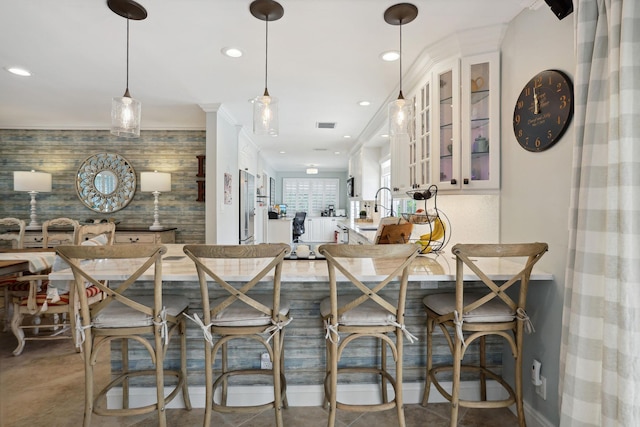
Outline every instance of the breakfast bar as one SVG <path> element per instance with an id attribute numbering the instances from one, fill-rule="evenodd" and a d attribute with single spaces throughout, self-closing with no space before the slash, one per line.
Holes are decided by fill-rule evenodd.
<path id="1" fill-rule="evenodd" d="M 282 275 L 282 296 L 290 301 L 292 322 L 286 327 L 285 348 L 285 371 L 289 393 L 288 397 L 290 406 L 320 405 L 322 401 L 322 383 L 325 372 L 325 335 L 319 309 L 320 302 L 329 292 L 327 263 L 322 259 L 284 260 Z M 443 289 L 453 289 L 455 280 L 455 261 L 449 250 L 441 253 L 420 256 L 412 263 L 406 310 L 406 328 L 420 340 L 405 344 L 405 398 L 407 402 L 418 401 L 424 378 L 426 354 L 425 341 L 425 317 L 422 299 L 428 293 Z M 190 300 L 190 313 L 203 314 L 198 280 L 194 263 L 183 253 L 181 244 L 167 244 L 168 252 L 163 258 L 162 275 L 166 295 L 186 295 Z M 187 329 L 189 382 L 192 402 L 197 407 L 204 403 L 203 371 L 204 345 L 201 328 L 189 321 Z M 232 284 L 246 280 L 262 267 L 261 261 L 225 261 L 207 264 Z M 384 262 L 374 263 L 368 259 L 354 261 L 351 271 L 365 281 L 374 281 L 385 277 L 391 267 Z M 126 263 L 111 265 L 107 260 L 84 268 L 104 279 L 117 282 L 128 269 Z M 484 271 L 489 271 L 493 280 L 505 280 L 519 269 L 517 264 L 503 261 L 490 264 L 479 261 Z M 364 343 L 346 357 L 351 362 L 357 363 L 375 358 L 378 353 L 376 349 Z M 262 349 L 249 346 L 243 350 L 242 359 L 233 361 L 259 369 Z M 502 361 L 502 343 L 498 342 L 490 350 L 487 356 L 490 364 L 499 369 Z M 434 359 L 450 357 L 443 336 L 438 336 L 438 341 L 434 343 Z M 359 393 L 371 393 L 376 387 L 363 381 L 344 386 Z M 535 269 L 530 279 L 535 284 L 553 279 L 552 275 Z M 73 277 L 67 269 L 50 275 L 51 280 L 67 280 Z M 120 370 L 119 351 L 112 351 L 112 371 Z M 152 282 L 146 282 L 150 277 L 143 276 L 140 290 L 144 292 L 152 289 Z M 477 277 L 466 272 L 465 279 L 472 286 Z M 178 363 L 178 354 L 168 353 L 169 363 Z M 265 384 L 264 393 L 269 393 L 269 387 Z M 234 396 L 233 387 L 230 392 L 230 400 Z"/>

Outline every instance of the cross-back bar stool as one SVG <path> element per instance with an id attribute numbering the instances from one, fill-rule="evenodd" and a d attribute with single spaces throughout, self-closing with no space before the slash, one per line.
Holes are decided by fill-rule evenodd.
<path id="1" fill-rule="evenodd" d="M 288 244 L 260 244 L 256 245 L 184 245 L 184 252 L 194 261 L 199 278 L 203 309 L 203 320 L 194 315 L 193 319 L 202 328 L 205 340 L 205 381 L 206 397 L 204 426 L 209 427 L 212 411 L 235 413 L 257 412 L 274 407 L 277 427 L 283 427 L 282 408 L 287 406 L 284 370 L 284 327 L 290 322 L 288 301 L 280 297 L 280 283 L 283 258 L 291 251 Z M 260 405 L 227 405 L 229 379 L 234 376 L 251 376 L 269 375 L 273 383 L 274 400 Z M 238 339 L 248 339 L 259 342 L 269 354 L 272 364 L 272 369 L 231 368 L 227 365 L 230 358 L 228 352 L 229 342 Z M 219 271 L 231 270 L 238 266 L 238 274 L 244 277 L 233 281 L 220 277 Z M 221 350 L 221 372 L 214 381 L 213 365 L 219 350 Z M 214 401 L 214 394 L 219 387 L 221 391 L 220 403 Z M 269 287 L 261 289 L 261 284 Z"/>
<path id="2" fill-rule="evenodd" d="M 90 426 L 92 414 L 117 416 L 136 415 L 157 412 L 159 426 L 166 426 L 166 407 L 181 391 L 185 408 L 191 409 L 187 381 L 186 358 L 186 328 L 184 316 L 188 308 L 188 299 L 180 295 L 167 295 L 163 293 L 161 256 L 167 252 L 165 246 L 151 245 L 59 246 L 57 250 L 62 259 L 70 265 L 75 278 L 71 286 L 78 298 L 80 305 L 79 315 L 75 322 L 76 340 L 82 342 L 85 370 L 85 402 L 84 427 Z M 112 374 L 113 379 L 96 393 L 95 387 L 94 368 L 97 361 L 102 348 L 110 345 L 113 341 L 120 341 L 122 365 L 121 371 Z M 136 385 L 145 386 L 153 385 L 156 392 L 155 403 L 131 408 L 129 388 Z M 117 387 L 122 387 L 122 408 L 106 408 L 106 393 Z M 180 342 L 179 361 L 170 361 L 178 367 L 166 366 L 171 339 L 177 335 Z M 95 286 L 105 294 L 105 298 L 96 304 L 90 305 L 84 289 L 88 285 Z M 130 360 L 129 350 L 135 348 L 137 352 L 148 352 L 148 360 L 137 355 L 135 362 Z M 108 287 L 102 280 L 113 274 L 113 268 L 118 268 L 117 279 L 110 280 Z M 165 396 L 165 381 L 167 377 L 176 377 L 170 386 L 170 390 Z M 139 284 L 152 280 L 153 288 L 141 290 Z M 70 298 L 71 312 L 74 312 L 75 298 Z M 153 277 L 140 278 L 150 269 Z M 146 377 L 151 377 L 152 381 L 140 382 Z"/>
<path id="3" fill-rule="evenodd" d="M 399 425 L 405 427 L 402 381 L 403 369 L 403 340 L 405 336 L 412 342 L 417 338 L 407 331 L 404 324 L 406 294 L 411 263 L 419 252 L 419 246 L 410 244 L 354 245 L 325 244 L 319 247 L 319 252 L 327 258 L 329 276 L 330 296 L 321 302 L 320 311 L 325 324 L 327 353 L 326 359 L 325 402 L 329 404 L 328 427 L 334 427 L 337 409 L 364 412 L 381 411 L 396 408 Z M 338 377 L 342 374 L 372 374 L 379 377 L 381 388 L 381 403 L 361 404 L 350 404 L 337 401 Z M 338 366 L 347 345 L 361 338 L 378 340 L 381 349 L 379 366 Z M 364 283 L 353 273 L 362 269 L 357 267 L 362 262 L 370 262 L 383 278 L 375 283 Z M 391 351 L 395 364 L 395 373 L 386 368 L 387 348 Z M 394 397 L 391 401 L 387 394 L 387 383 L 393 387 Z M 391 289 L 390 284 L 397 284 L 397 289 Z M 345 277 L 338 279 L 338 272 Z"/>
<path id="4" fill-rule="evenodd" d="M 525 311 L 529 278 L 533 267 L 548 249 L 547 243 L 524 243 L 520 244 L 457 244 L 451 249 L 456 258 L 456 284 L 455 293 L 437 293 L 426 296 L 423 300 L 427 315 L 427 362 L 425 386 L 422 405 L 427 406 L 431 384 L 451 403 L 451 427 L 457 426 L 458 407 L 489 408 L 508 407 L 515 403 L 520 427 L 526 427 L 522 398 L 522 355 L 523 335 L 526 330 L 532 331 L 532 325 Z M 486 352 L 487 337 L 502 337 L 508 345 L 515 360 L 515 388 L 511 387 L 501 376 L 491 370 L 487 363 Z M 480 267 L 487 259 L 516 261 L 514 274 L 502 283 L 490 279 Z M 452 355 L 452 363 L 434 367 L 432 359 L 433 338 L 435 326 L 440 326 Z M 480 381 L 480 400 L 460 399 L 461 372 L 476 372 Z M 508 398 L 487 400 L 487 379 L 493 379 L 507 391 Z M 466 351 L 473 342 L 479 342 L 479 363 L 463 362 Z M 466 286 L 464 280 L 465 268 L 469 270 L 479 278 L 479 288 Z M 443 372 L 452 373 L 452 390 L 450 394 L 440 383 L 438 375 Z"/>

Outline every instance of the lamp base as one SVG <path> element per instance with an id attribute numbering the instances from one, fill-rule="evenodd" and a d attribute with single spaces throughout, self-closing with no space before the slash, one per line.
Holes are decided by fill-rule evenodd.
<path id="1" fill-rule="evenodd" d="M 25 230 L 42 230 L 42 225 L 38 224 L 34 225 L 27 225 L 25 226 Z"/>
<path id="2" fill-rule="evenodd" d="M 151 225 L 149 228 L 149 230 L 155 231 L 159 231 L 164 229 L 164 226 L 158 225 Z"/>

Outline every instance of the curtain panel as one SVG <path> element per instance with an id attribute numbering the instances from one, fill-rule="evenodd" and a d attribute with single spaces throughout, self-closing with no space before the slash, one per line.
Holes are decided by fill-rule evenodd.
<path id="1" fill-rule="evenodd" d="M 568 253 L 564 302 L 560 367 L 560 426 L 635 426 L 640 424 L 640 2 L 636 0 L 574 0 L 576 30 L 575 133 Z"/>

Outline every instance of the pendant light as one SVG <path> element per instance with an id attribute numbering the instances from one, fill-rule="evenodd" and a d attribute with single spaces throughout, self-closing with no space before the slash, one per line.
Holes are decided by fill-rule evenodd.
<path id="1" fill-rule="evenodd" d="M 389 130 L 390 136 L 403 135 L 409 134 L 409 127 L 412 122 L 413 114 L 413 107 L 412 103 L 405 100 L 402 91 L 402 25 L 413 21 L 417 16 L 418 10 L 415 5 L 407 3 L 402 3 L 391 6 L 384 12 L 384 20 L 389 24 L 399 26 L 400 39 L 399 60 L 400 79 L 398 99 L 390 103 L 388 108 L 389 120 Z"/>
<path id="2" fill-rule="evenodd" d="M 283 7 L 277 2 L 273 0 L 255 0 L 250 5 L 250 11 L 253 16 L 261 20 L 265 21 L 265 89 L 263 95 L 256 97 L 253 101 L 253 130 L 254 134 L 264 134 L 273 136 L 277 136 L 279 132 L 278 125 L 278 100 L 270 95 L 267 88 L 268 68 L 268 25 L 269 21 L 275 21 L 281 18 L 284 13 Z"/>
<path id="3" fill-rule="evenodd" d="M 107 3 L 109 8 L 115 13 L 127 19 L 127 46 L 126 77 L 126 89 L 123 97 L 113 97 L 112 102 L 111 119 L 112 117 L 111 133 L 117 136 L 130 138 L 139 137 L 140 133 L 141 109 L 141 102 L 131 97 L 128 86 L 129 80 L 129 22 L 131 19 L 136 20 L 144 20 L 147 16 L 147 12 L 144 7 L 132 0 L 108 0 Z"/>

